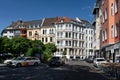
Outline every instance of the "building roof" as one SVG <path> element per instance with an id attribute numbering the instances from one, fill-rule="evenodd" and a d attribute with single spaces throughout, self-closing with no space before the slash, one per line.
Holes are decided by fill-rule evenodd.
<path id="1" fill-rule="evenodd" d="M 67 17 L 56 17 L 56 23 L 60 23 L 61 21 L 66 22 L 71 22 L 73 20 Z"/>
<path id="2" fill-rule="evenodd" d="M 33 20 L 31 21 L 26 21 L 25 24 L 32 25 L 39 25 L 37 24 L 41 25 L 42 24 L 42 20 Z"/>
<path id="3" fill-rule="evenodd" d="M 42 26 L 51 26 L 55 24 L 56 20 L 56 18 L 45 18 Z"/>

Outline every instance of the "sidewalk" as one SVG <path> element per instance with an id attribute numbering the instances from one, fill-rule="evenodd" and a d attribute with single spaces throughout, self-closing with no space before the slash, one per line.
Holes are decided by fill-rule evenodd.
<path id="1" fill-rule="evenodd" d="M 6 66 L 6 64 L 0 63 L 0 67 L 2 67 Z"/>

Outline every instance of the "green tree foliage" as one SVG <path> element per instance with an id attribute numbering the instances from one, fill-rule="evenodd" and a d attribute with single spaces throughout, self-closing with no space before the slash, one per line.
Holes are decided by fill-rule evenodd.
<path id="1" fill-rule="evenodd" d="M 35 56 L 36 52 L 38 54 L 43 54 L 43 52 L 45 49 L 45 47 L 43 43 L 39 40 L 33 40 L 35 41 L 30 41 L 30 43 L 31 47 L 29 48 L 27 54 L 26 52 L 26 56 Z"/>
<path id="2" fill-rule="evenodd" d="M 28 48 L 28 50 L 25 54 L 25 56 L 34 56 L 33 48 Z"/>
<path id="3" fill-rule="evenodd" d="M 64 57 L 66 54 L 67 54 L 65 49 L 63 52 Z"/>
<path id="4" fill-rule="evenodd" d="M 56 52 L 57 48 L 55 45 L 56 44 L 51 43 L 45 44 L 44 59 L 48 61 L 53 55 L 54 52 Z"/>
<path id="5" fill-rule="evenodd" d="M 11 40 L 9 38 L 5 37 L 0 37 L 0 53 L 6 53 L 10 52 L 11 46 Z"/>
<path id="6" fill-rule="evenodd" d="M 12 50 L 11 49 L 12 53 L 17 54 L 18 55 L 23 54 L 27 51 L 30 46 L 30 40 L 26 38 L 19 37 L 15 37 L 11 39 L 12 46 L 11 44 Z"/>

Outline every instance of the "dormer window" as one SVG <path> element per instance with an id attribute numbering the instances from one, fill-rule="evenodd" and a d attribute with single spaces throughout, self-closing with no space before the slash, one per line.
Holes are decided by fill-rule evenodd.
<path id="1" fill-rule="evenodd" d="M 64 20 L 59 21 L 62 22 L 64 22 Z"/>
<path id="2" fill-rule="evenodd" d="M 40 26 L 38 23 L 37 27 L 39 28 Z"/>

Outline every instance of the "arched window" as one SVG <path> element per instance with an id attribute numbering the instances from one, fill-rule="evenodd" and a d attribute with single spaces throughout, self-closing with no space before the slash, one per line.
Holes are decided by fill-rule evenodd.
<path id="1" fill-rule="evenodd" d="M 114 38 L 114 26 L 112 24 L 111 29 L 111 37 Z"/>
<path id="2" fill-rule="evenodd" d="M 111 7 L 111 16 L 115 15 L 114 14 L 114 6 L 112 2 Z"/>

